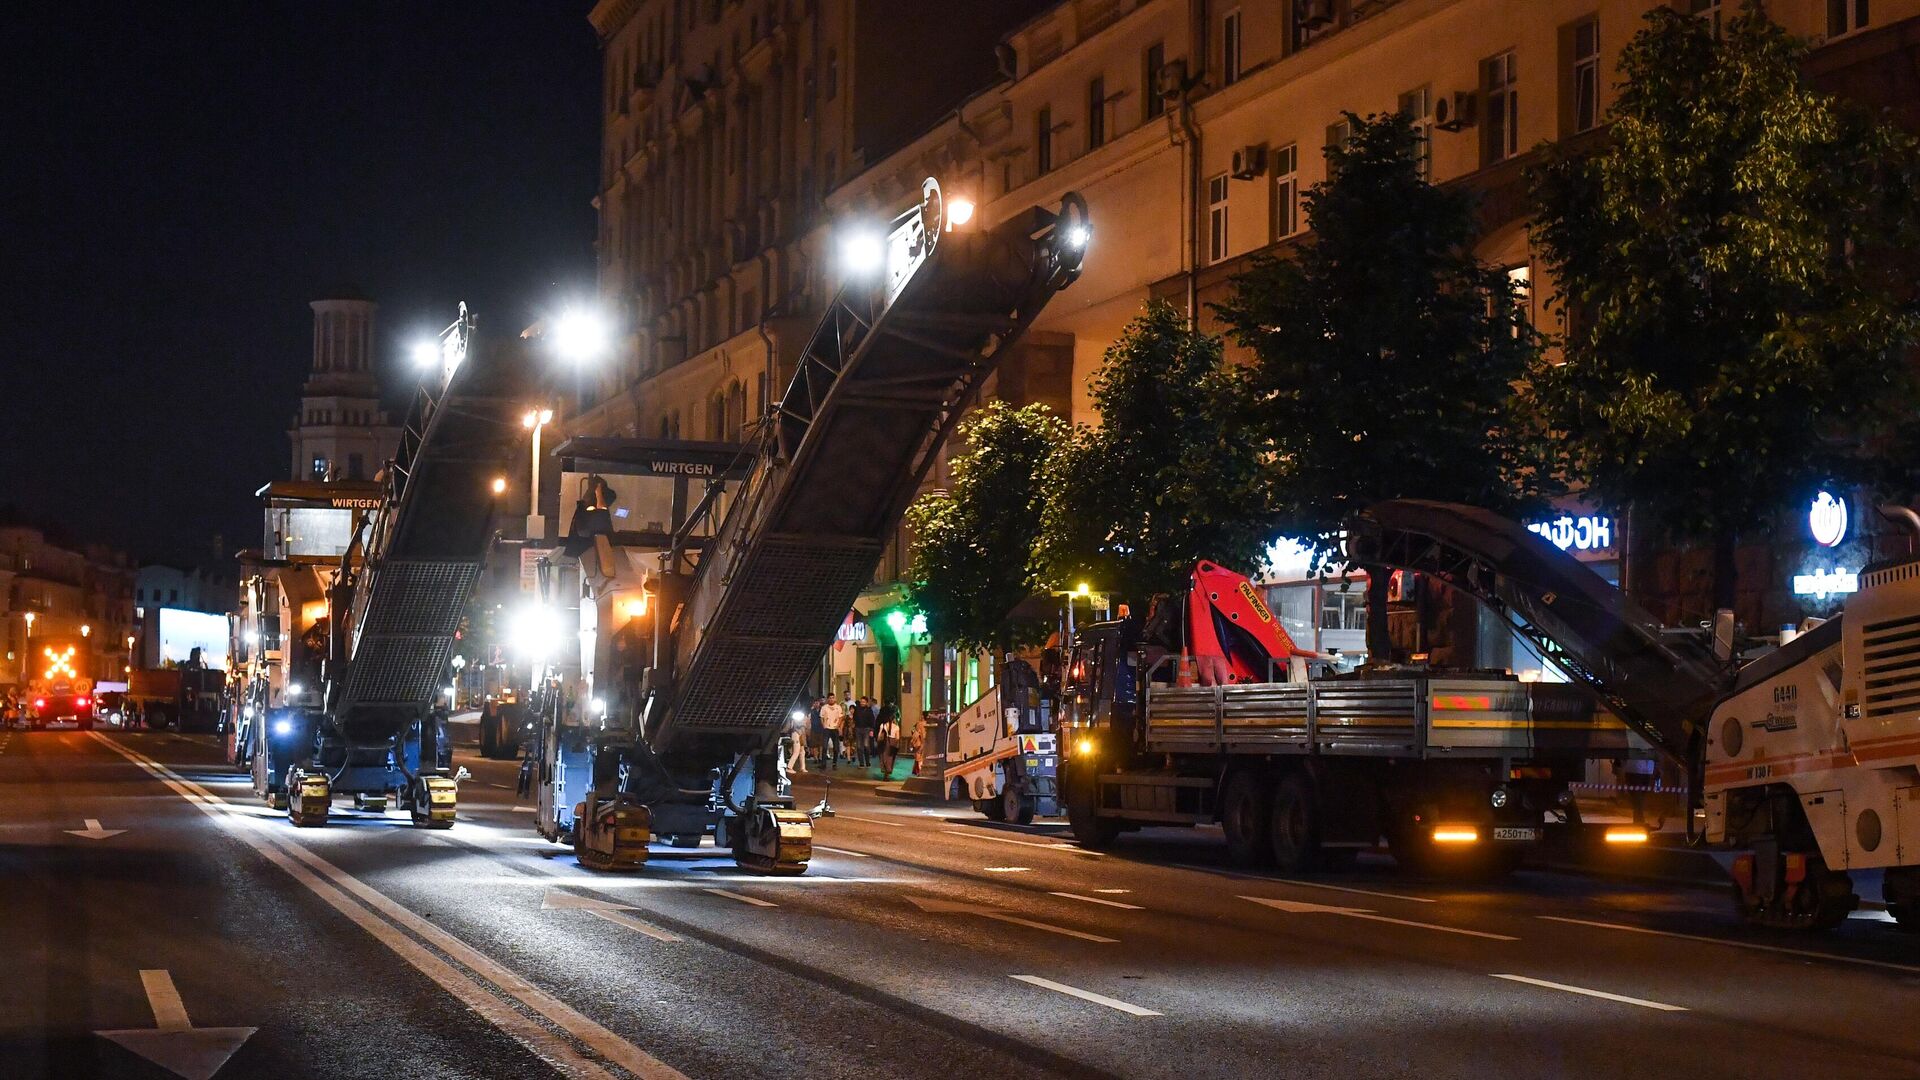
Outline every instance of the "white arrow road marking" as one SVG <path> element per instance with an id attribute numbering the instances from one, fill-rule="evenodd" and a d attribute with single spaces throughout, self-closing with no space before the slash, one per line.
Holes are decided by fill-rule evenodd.
<path id="1" fill-rule="evenodd" d="M 1835 962 L 1868 966 L 1911 973 L 1920 973 L 1920 967 L 1904 964 L 1822 952 L 1715 938 L 1706 936 L 1681 933 L 1636 926 L 1549 915 L 1539 915 L 1543 920 L 1657 936 Z"/>
<path id="2" fill-rule="evenodd" d="M 1242 899 L 1290 913 L 1327 914 L 1431 930 L 1500 941 L 1517 941 L 1516 937 L 1462 928 L 1394 918 L 1376 914 L 1367 909 L 1351 908 L 1253 896 L 1241 896 Z"/>
<path id="3" fill-rule="evenodd" d="M 1668 1012 L 1679 1012 L 1690 1011 L 1685 1007 L 1636 998 L 1597 990 L 1553 982 L 1514 974 L 1492 973 L 1491 977 L 1504 980 L 1632 1005 Z"/>
<path id="4" fill-rule="evenodd" d="M 101 1030 L 94 1033 L 188 1080 L 209 1080 L 223 1067 L 233 1054 L 258 1029 L 254 1027 L 194 1028 L 168 970 L 144 969 L 139 972 L 156 1024 L 152 1029 Z"/>
<path id="5" fill-rule="evenodd" d="M 1118 939 L 1110 938 L 1016 916 L 1004 911 L 962 903 L 909 896 L 909 900 L 925 912 L 972 914 L 981 917 L 1098 943 L 1118 943 Z"/>
<path id="6" fill-rule="evenodd" d="M 199 784 L 95 731 L 92 736 L 135 764 L 209 816 L 476 1013 L 519 1042 L 562 1075 L 573 1080 L 614 1080 L 614 1072 L 584 1054 L 582 1049 L 642 1080 L 687 1080 L 680 1073 L 477 950 L 288 838 L 277 823 L 255 819 L 246 807 L 229 804 Z M 552 1029 L 539 1022 L 535 1015 L 553 1024 Z M 525 1014 L 506 999 L 526 1008 Z"/>
<path id="7" fill-rule="evenodd" d="M 126 830 L 102 828 L 101 822 L 96 819 L 84 819 L 85 829 L 81 830 L 62 830 L 68 834 L 94 840 L 99 840 L 122 834 Z"/>
<path id="8" fill-rule="evenodd" d="M 1094 904 L 1134 911 L 1145 910 L 1141 906 L 1102 898 L 1061 891 L 1055 891 L 1048 894 L 1053 896 L 1072 899 Z"/>
<path id="9" fill-rule="evenodd" d="M 680 937 L 626 913 L 639 910 L 630 906 L 578 895 L 560 890 L 550 889 L 542 896 L 542 910 L 581 910 L 607 921 L 635 931 L 661 942 L 674 943 L 682 941 Z"/>
<path id="10" fill-rule="evenodd" d="M 725 890 L 713 888 L 706 888 L 702 891 L 718 896 L 730 899 L 751 905 L 762 907 L 778 907 L 776 903 L 763 900 L 742 894 Z"/>
<path id="11" fill-rule="evenodd" d="M 1165 1014 L 1103 995 L 1032 975 L 1015 974 L 1009 977 L 1019 981 L 1104 1006 L 1137 1017 L 1161 1016 Z"/>

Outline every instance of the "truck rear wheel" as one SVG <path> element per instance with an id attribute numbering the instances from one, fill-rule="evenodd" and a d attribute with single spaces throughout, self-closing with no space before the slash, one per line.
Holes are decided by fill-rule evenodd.
<path id="1" fill-rule="evenodd" d="M 1276 866 L 1284 872 L 1299 872 L 1318 868 L 1321 862 L 1319 810 L 1315 790 L 1305 776 L 1294 771 L 1281 781 L 1274 793 L 1269 824 L 1270 849 Z"/>
<path id="2" fill-rule="evenodd" d="M 1269 848 L 1270 800 L 1265 784 L 1251 771 L 1237 771 L 1229 779 L 1222 793 L 1220 812 L 1230 862 L 1243 867 L 1258 865 L 1271 855 Z"/>

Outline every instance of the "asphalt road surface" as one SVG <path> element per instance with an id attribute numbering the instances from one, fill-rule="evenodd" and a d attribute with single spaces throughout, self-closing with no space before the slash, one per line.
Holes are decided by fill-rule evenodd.
<path id="1" fill-rule="evenodd" d="M 0 1077 L 800 1077 L 1617 1077 L 1920 1078 L 1920 939 L 1867 912 L 1826 937 L 1762 934 L 1739 928 L 1713 893 L 1528 872 L 1491 888 L 1415 880 L 1366 859 L 1354 872 L 1299 881 L 1230 872 L 1206 833 L 1142 832 L 1097 855 L 1064 843 L 1058 827 L 996 827 L 962 811 L 881 800 L 857 781 L 838 784 L 807 876 L 780 880 L 743 873 L 717 851 L 658 848 L 644 871 L 597 876 L 531 833 L 531 812 L 513 796 L 514 764 L 467 759 L 459 825 L 443 833 L 412 829 L 401 815 L 339 810 L 326 828 L 297 830 L 258 803 L 205 737 L 59 731 L 0 735 Z"/>

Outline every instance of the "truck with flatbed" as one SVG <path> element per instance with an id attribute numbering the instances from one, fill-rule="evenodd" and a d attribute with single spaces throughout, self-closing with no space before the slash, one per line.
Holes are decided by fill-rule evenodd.
<path id="1" fill-rule="evenodd" d="M 1149 616 L 1093 624 L 1080 631 L 1069 654 L 1062 702 L 1065 801 L 1073 834 L 1083 846 L 1105 847 L 1123 831 L 1147 826 L 1220 824 L 1231 860 L 1242 865 L 1270 864 L 1292 873 L 1341 864 L 1384 840 L 1401 863 L 1435 873 L 1497 872 L 1515 864 L 1524 851 L 1579 820 L 1569 790 L 1591 758 L 1622 757 L 1628 749 L 1625 726 L 1578 686 L 1519 680 L 1506 672 L 1441 670 L 1425 665 L 1374 664 L 1347 675 L 1294 646 L 1245 577 L 1202 561 L 1188 593 L 1162 601 Z"/>

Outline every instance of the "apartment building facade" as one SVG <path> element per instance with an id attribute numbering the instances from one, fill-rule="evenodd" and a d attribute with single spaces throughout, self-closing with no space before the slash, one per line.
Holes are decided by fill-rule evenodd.
<path id="1" fill-rule="evenodd" d="M 858 110 L 881 83 L 860 62 L 876 49 L 872 11 L 850 0 L 803 5 L 714 3 L 715 20 L 697 25 L 684 4 L 633 2 L 594 9 L 608 52 L 607 171 L 600 202 L 602 298 L 626 308 L 632 328 L 619 368 L 573 421 L 584 431 L 728 438 L 763 411 L 834 280 L 832 227 L 906 206 L 923 175 L 938 175 L 949 194 L 974 198 L 987 225 L 1077 191 L 1087 199 L 1096 229 L 1085 272 L 1034 324 L 1025 363 L 1003 371 L 993 391 L 1020 400 L 1048 400 L 1079 423 L 1093 420 L 1086 390 L 1105 350 L 1149 298 L 1166 298 L 1212 328 L 1210 309 L 1254 257 L 1283 250 L 1304 235 L 1303 193 L 1326 176 L 1325 147 L 1347 137 L 1345 115 L 1406 111 L 1428 135 L 1425 166 L 1434 182 L 1469 187 L 1480 201 L 1480 257 L 1509 271 L 1541 320 L 1553 286 L 1528 245 L 1524 173 L 1542 142 L 1597 139 L 1616 86 L 1619 52 L 1657 0 L 1064 0 L 1009 26 L 992 52 L 997 73 L 893 147 L 861 137 Z M 1816 80 L 1920 128 L 1920 0 L 1770 0 L 1770 16 L 1818 45 L 1809 67 Z M 1358 607 L 1319 593 L 1305 617 L 1344 631 Z M 1668 5 L 1713 22 L 1732 17 L 1738 0 L 1674 0 Z M 647 88 L 622 97 L 635 33 Z M 689 19 L 683 37 L 660 27 L 663 14 Z M 694 174 L 727 178 L 723 186 L 679 182 Z M 898 550 L 881 576 L 898 573 Z"/>

